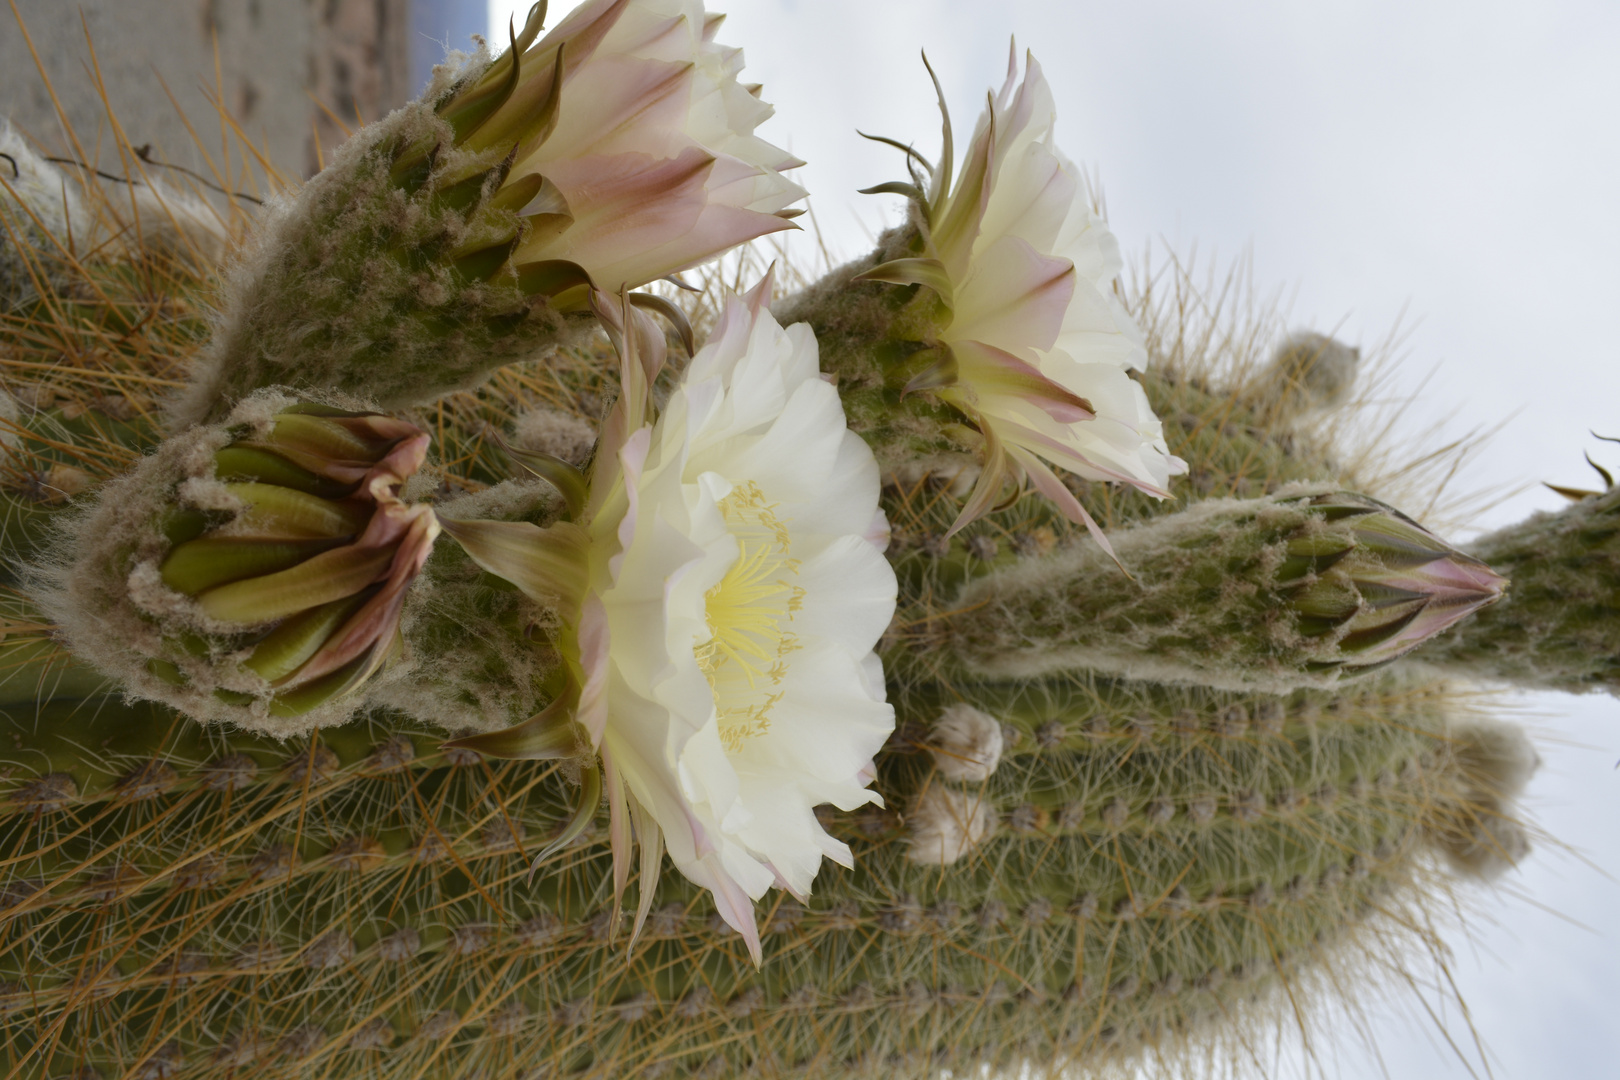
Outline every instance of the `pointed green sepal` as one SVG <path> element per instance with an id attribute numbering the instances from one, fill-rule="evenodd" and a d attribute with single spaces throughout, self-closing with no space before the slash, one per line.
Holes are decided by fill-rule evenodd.
<path id="1" fill-rule="evenodd" d="M 577 517 L 585 505 L 589 492 L 589 482 L 581 470 L 570 463 L 547 453 L 513 447 L 497 434 L 492 437 L 502 451 L 525 471 L 555 487 L 564 499 L 570 519 Z"/>
<path id="2" fill-rule="evenodd" d="M 580 801 L 573 815 L 559 835 L 537 854 L 531 863 L 528 878 L 530 882 L 542 863 L 555 852 L 561 850 L 580 836 L 595 818 L 602 797 L 602 774 L 600 766 L 594 757 L 582 768 Z"/>
<path id="3" fill-rule="evenodd" d="M 565 260 L 546 260 L 517 265 L 518 286 L 526 295 L 540 295 L 553 298 L 571 289 L 592 284 L 589 273 L 577 263 Z"/>
<path id="4" fill-rule="evenodd" d="M 695 354 L 695 335 L 686 314 L 677 306 L 667 299 L 656 294 L 633 292 L 628 297 L 632 305 L 661 314 L 674 326 L 689 357 Z"/>
<path id="5" fill-rule="evenodd" d="M 439 519 L 441 526 L 480 567 L 518 587 L 524 594 L 541 603 L 563 602 L 570 611 L 577 612 L 588 584 L 590 539 L 585 529 L 571 522 L 559 522 L 545 528 L 522 522 Z"/>
<path id="6" fill-rule="evenodd" d="M 883 263 L 854 277 L 852 281 L 868 281 L 904 285 L 921 285 L 933 290 L 947 307 L 954 307 L 954 290 L 948 273 L 941 260 L 930 258 L 902 258 Z"/>
<path id="7" fill-rule="evenodd" d="M 580 757 L 590 752 L 589 734 L 574 718 L 577 707 L 577 692 L 570 689 L 533 717 L 516 725 L 497 731 L 461 737 L 444 743 L 445 748 L 472 750 L 488 757 L 506 760 L 558 760 Z"/>

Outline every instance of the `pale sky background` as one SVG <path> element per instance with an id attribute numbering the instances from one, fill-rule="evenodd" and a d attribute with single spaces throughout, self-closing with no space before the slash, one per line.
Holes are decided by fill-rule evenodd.
<path id="1" fill-rule="evenodd" d="M 1041 61 L 1058 101 L 1058 145 L 1103 180 L 1112 225 L 1129 257 L 1151 241 L 1224 259 L 1251 251 L 1256 283 L 1292 294 L 1293 321 L 1371 344 L 1407 309 L 1414 323 L 1402 376 L 1408 386 L 1437 365 L 1429 414 L 1458 413 L 1458 430 L 1506 419 L 1506 427 L 1459 482 L 1473 488 L 1549 480 L 1583 487 L 1597 482 L 1581 452 L 1620 470 L 1620 447 L 1591 439 L 1588 428 L 1620 436 L 1620 337 L 1613 328 L 1620 290 L 1620 4 L 1566 0 L 1519 3 L 1360 0 L 1356 3 L 1022 0 L 711 0 L 729 16 L 720 40 L 746 48 L 748 81 L 760 81 L 779 114 L 760 133 L 810 162 L 800 175 L 835 255 L 860 255 L 867 236 L 898 217 L 898 199 L 857 195 L 854 189 L 902 177 L 898 153 L 857 138 L 854 128 L 898 138 L 937 154 L 939 117 L 917 50 L 924 47 L 944 83 L 962 143 L 989 88 L 1003 79 L 1010 34 Z M 1545 761 L 1528 798 L 1538 822 L 1573 851 L 1542 848 L 1503 884 L 1518 898 L 1485 899 L 1472 944 L 1458 936 L 1454 975 L 1491 1050 L 1490 1073 L 1505 1080 L 1564 1080 L 1620 1074 L 1620 887 L 1601 871 L 1620 872 L 1620 703 L 1608 697 L 1526 696 Z M 1351 1045 L 1340 1050 L 1336 1075 L 1447 1078 L 1471 1075 L 1415 1017 L 1394 1012 L 1380 1025 L 1382 1064 Z M 1480 525 L 1501 525 L 1562 500 L 1535 487 L 1485 515 Z M 491 0 L 502 41 L 509 3 Z M 1277 1076 L 1304 1074 L 1285 1062 Z"/>

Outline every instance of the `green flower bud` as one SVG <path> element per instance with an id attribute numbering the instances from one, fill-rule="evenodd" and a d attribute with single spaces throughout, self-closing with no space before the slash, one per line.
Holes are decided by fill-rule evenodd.
<path id="1" fill-rule="evenodd" d="M 223 424 L 201 427 L 171 439 L 127 475 L 112 482 L 66 532 L 53 588 L 40 589 L 40 602 L 58 622 L 73 652 L 116 678 L 134 695 L 163 701 L 202 721 L 223 721 L 283 736 L 344 719 L 356 705 L 352 692 L 382 669 L 400 650 L 399 623 L 407 591 L 430 551 L 439 528 L 429 506 L 403 504 L 397 491 L 423 464 L 429 436 L 410 423 L 381 414 L 303 403 L 273 390 L 244 400 Z"/>

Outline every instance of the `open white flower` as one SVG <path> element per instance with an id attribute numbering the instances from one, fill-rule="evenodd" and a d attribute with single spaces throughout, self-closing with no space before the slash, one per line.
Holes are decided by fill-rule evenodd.
<path id="1" fill-rule="evenodd" d="M 846 811 L 881 798 L 868 788 L 874 756 L 894 727 L 874 646 L 894 613 L 897 582 L 883 554 L 889 530 L 878 504 L 878 466 L 862 439 L 848 431 L 836 389 L 820 378 L 816 341 L 806 325 L 781 328 L 764 307 L 769 281 L 729 306 L 707 345 L 692 361 L 656 423 L 637 426 L 659 344 L 633 308 L 604 313 L 624 356 L 625 395 L 608 423 L 580 523 L 545 530 L 502 523 L 445 523 L 479 563 L 541 596 L 561 593 L 547 560 L 588 566 L 575 624 L 580 680 L 576 720 L 601 755 L 612 819 L 616 891 L 627 881 L 631 823 L 642 845 L 639 928 L 650 905 L 663 843 L 682 874 L 713 892 L 720 915 L 743 935 L 757 963 L 761 949 L 751 905 L 774 884 L 805 897 L 824 857 L 850 866 L 850 850 L 821 829 L 812 808 L 826 802 Z M 463 742 L 485 750 L 507 736 L 497 733 Z M 534 733 L 557 722 L 534 720 Z"/>
<path id="2" fill-rule="evenodd" d="M 1163 497 L 1170 476 L 1186 471 L 1185 463 L 1171 455 L 1142 388 L 1126 372 L 1145 363 L 1144 339 L 1112 290 L 1122 267 L 1117 242 L 1093 207 L 1087 178 L 1053 145 L 1054 103 L 1038 64 L 1030 57 L 1020 86 L 1014 53 L 1006 82 L 979 120 L 959 177 L 955 177 L 948 114 L 942 159 L 925 180 L 873 189 L 907 193 L 917 206 L 921 251 L 871 269 L 861 279 L 927 286 L 937 295 L 939 315 L 934 330 L 938 359 L 909 389 L 930 390 L 969 417 L 984 440 L 984 469 L 954 528 L 967 524 L 999 502 L 1005 482 L 1025 477 L 1076 522 L 1083 522 L 1102 538 L 1082 507 L 1049 467 L 1055 465 L 1088 479 L 1123 482 Z"/>
<path id="3" fill-rule="evenodd" d="M 583 266 L 597 286 L 612 293 L 682 270 L 765 233 L 789 227 L 787 208 L 805 193 L 780 173 L 802 162 L 752 133 L 774 110 L 739 81 L 743 53 L 712 40 L 723 17 L 706 13 L 700 0 L 589 0 L 536 43 L 545 5 L 536 5 L 511 51 L 437 108 L 458 129 L 458 146 L 470 151 L 509 150 L 514 155 L 495 199 L 509 203 L 531 226 L 510 257 L 516 266 L 560 260 Z"/>

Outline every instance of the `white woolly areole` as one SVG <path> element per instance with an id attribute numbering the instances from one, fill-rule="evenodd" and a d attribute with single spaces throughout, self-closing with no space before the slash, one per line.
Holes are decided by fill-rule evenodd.
<path id="1" fill-rule="evenodd" d="M 513 442 L 518 448 L 544 453 L 581 467 L 588 463 L 597 440 L 597 431 L 591 424 L 571 414 L 545 406 L 539 406 L 519 416 L 513 425 Z"/>
<path id="2" fill-rule="evenodd" d="M 980 782 L 989 778 L 998 766 L 1004 743 L 1001 723 L 993 717 L 965 703 L 957 703 L 944 710 L 932 729 L 930 752 L 940 774 L 950 780 L 965 782 Z"/>
<path id="3" fill-rule="evenodd" d="M 728 305 L 707 346 L 694 357 L 655 426 L 634 433 L 620 454 L 621 480 L 591 524 L 592 551 L 619 554 L 593 559 L 592 593 L 585 602 L 587 624 L 598 604 L 608 655 L 594 659 L 584 645 L 588 679 L 604 683 L 598 725 L 611 788 L 616 770 L 632 801 L 656 821 L 675 864 L 688 878 L 712 890 L 725 921 L 757 942 L 750 903 L 774 884 L 805 897 L 824 857 L 850 866 L 850 850 L 820 827 L 813 808 L 828 803 L 846 811 L 881 798 L 869 788 L 872 760 L 894 727 L 875 644 L 892 619 L 898 586 L 884 554 L 889 526 L 878 504 L 879 471 L 867 444 L 847 429 L 838 391 L 820 378 L 817 343 L 806 324 L 782 329 L 756 293 Z"/>
<path id="4" fill-rule="evenodd" d="M 907 817 L 909 858 L 919 865 L 950 866 L 994 832 L 996 821 L 994 810 L 979 796 L 953 788 L 937 785 L 929 788 L 918 798 Z"/>

